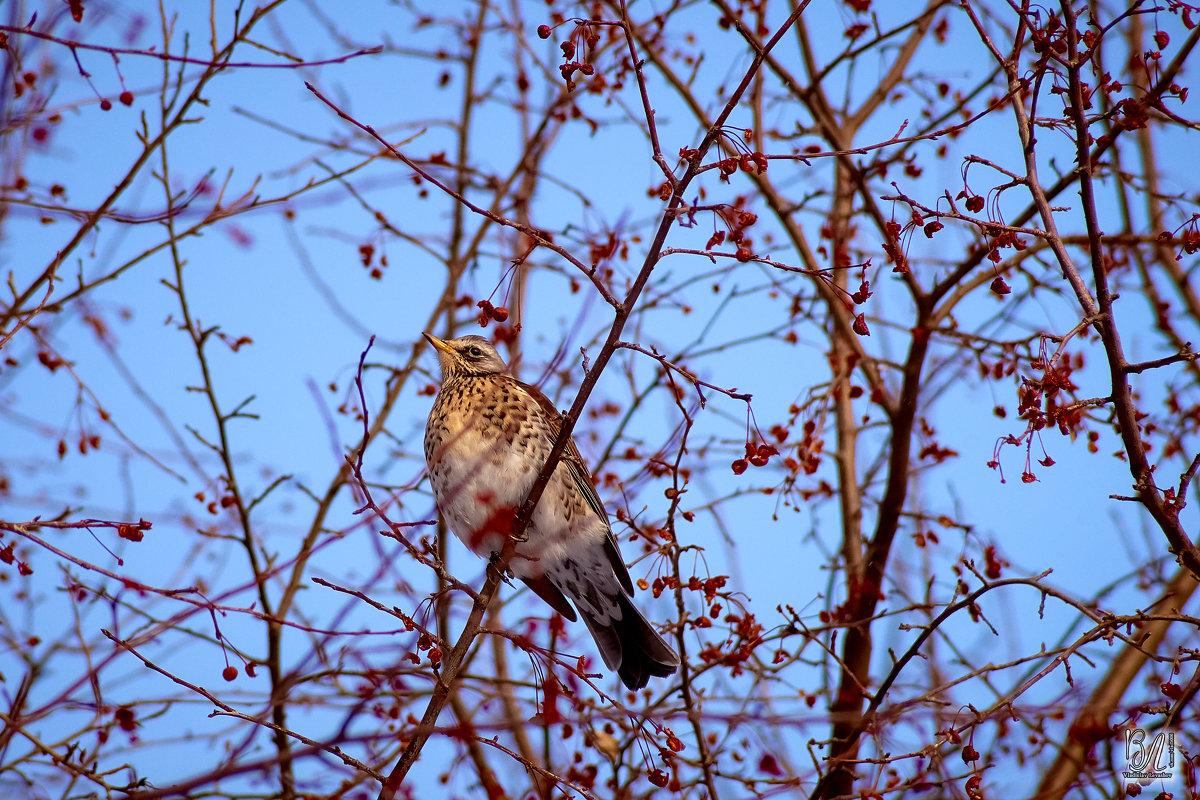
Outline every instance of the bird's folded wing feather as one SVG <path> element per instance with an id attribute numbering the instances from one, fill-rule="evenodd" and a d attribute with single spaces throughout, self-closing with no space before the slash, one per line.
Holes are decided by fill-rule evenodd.
<path id="1" fill-rule="evenodd" d="M 632 582 L 627 569 L 621 556 L 604 507 L 591 481 L 588 469 L 572 437 L 562 457 L 575 484 L 582 493 L 588 504 L 604 523 L 607 530 L 605 549 L 606 555 L 621 585 L 630 596 L 633 592 Z M 556 439 L 561 429 L 562 416 L 549 399 L 538 388 L 514 379 L 514 383 L 537 402 L 549 425 L 552 434 Z"/>

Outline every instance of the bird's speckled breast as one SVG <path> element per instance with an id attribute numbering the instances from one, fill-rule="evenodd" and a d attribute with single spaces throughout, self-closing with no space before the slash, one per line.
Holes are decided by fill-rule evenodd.
<path id="1" fill-rule="evenodd" d="M 432 408 L 425 435 L 425 452 L 437 504 L 451 529 L 474 552 L 485 557 L 501 549 L 515 510 L 525 499 L 554 439 L 549 423 L 534 402 L 506 375 L 455 378 L 443 385 Z M 565 502 L 563 481 L 566 470 L 561 464 L 541 500 L 528 541 L 518 548 L 518 554 L 536 549 L 539 561 L 553 554 L 552 540 L 568 531 L 555 531 L 539 524 L 543 509 Z M 565 509 L 568 520 L 583 509 Z M 515 561 L 511 566 L 519 574 L 525 571 Z"/>

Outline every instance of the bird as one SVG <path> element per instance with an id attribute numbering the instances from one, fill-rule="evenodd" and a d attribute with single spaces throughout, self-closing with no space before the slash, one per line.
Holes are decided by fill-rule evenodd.
<path id="1" fill-rule="evenodd" d="M 437 355 L 442 381 L 430 411 L 423 443 L 434 500 L 448 527 L 474 554 L 494 560 L 503 550 L 515 516 L 544 465 L 561 428 L 562 415 L 539 389 L 510 376 L 506 363 L 487 339 L 474 334 L 446 340 L 424 333 Z M 631 691 L 644 688 L 652 677 L 668 677 L 678 670 L 679 657 L 633 603 L 633 585 L 586 465 L 572 439 L 566 448 L 507 564 L 509 571 L 570 622 L 581 616 L 605 663 Z"/>

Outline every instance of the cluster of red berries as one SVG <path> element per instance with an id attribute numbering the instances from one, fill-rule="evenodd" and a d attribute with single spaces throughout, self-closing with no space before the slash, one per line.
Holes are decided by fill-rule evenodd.
<path id="1" fill-rule="evenodd" d="M 596 71 L 592 64 L 571 60 L 560 66 L 560 73 L 567 85 L 568 90 L 574 90 L 576 85 L 572 77 L 576 70 L 585 76 L 592 76 Z M 575 45 L 569 41 L 560 43 L 565 58 L 569 59 L 573 58 L 575 51 Z"/>
<path id="2" fill-rule="evenodd" d="M 770 444 L 762 443 L 757 445 L 747 442 L 745 446 L 745 457 L 734 460 L 731 465 L 732 470 L 737 476 L 746 471 L 748 465 L 759 467 L 764 466 L 768 463 L 771 456 L 779 454 L 777 448 Z"/>
<path id="3" fill-rule="evenodd" d="M 767 171 L 768 163 L 765 155 L 760 152 L 748 152 L 736 157 L 730 157 L 716 162 L 716 166 L 720 174 L 719 178 L 721 182 L 728 183 L 729 177 L 739 170 L 752 174 L 763 174 Z M 685 152 L 681 149 L 681 155 Z"/>
<path id="4" fill-rule="evenodd" d="M 225 681 L 233 681 L 238 677 L 239 671 L 234 665 L 227 665 L 222 671 L 222 676 Z M 256 677 L 255 662 L 246 662 L 244 667 L 246 675 L 250 677 Z"/>
<path id="5" fill-rule="evenodd" d="M 490 301 L 486 300 L 481 300 L 476 304 L 480 311 L 478 319 L 480 327 L 486 327 L 490 320 L 494 320 L 499 323 L 503 323 L 508 319 L 509 313 L 505 307 L 494 307 Z"/>
<path id="6" fill-rule="evenodd" d="M 965 198 L 965 203 L 967 210 L 973 213 L 979 213 L 983 209 L 985 202 L 983 197 L 978 195 L 973 194 L 965 189 L 959 192 L 955 199 L 961 199 Z"/>
<path id="7" fill-rule="evenodd" d="M 1183 252 L 1190 254 L 1197 252 L 1200 248 L 1200 231 L 1196 227 L 1196 217 L 1189 221 L 1190 227 L 1179 234 L 1178 241 L 1181 243 Z M 1162 231 L 1157 238 L 1158 242 L 1170 243 L 1174 240 L 1171 233 L 1167 231 Z"/>
<path id="8" fill-rule="evenodd" d="M 32 568 L 25 562 L 17 559 L 14 553 L 16 542 L 15 540 L 9 542 L 6 546 L 0 549 L 0 562 L 10 565 L 16 562 L 19 573 L 23 576 L 31 575 L 33 572 Z"/>
<path id="9" fill-rule="evenodd" d="M 560 72 L 570 92 L 577 88 L 572 76 L 577 72 L 585 76 L 591 76 L 595 74 L 595 67 L 585 61 L 576 60 L 577 48 L 575 42 L 569 39 L 560 43 L 560 48 L 566 63 L 560 65 Z M 599 34 L 585 25 L 578 25 L 572 39 L 582 31 L 585 43 L 588 48 L 594 48 L 599 40 Z M 552 34 L 552 28 L 544 23 L 537 28 L 537 35 L 542 39 L 548 39 Z"/>
<path id="10" fill-rule="evenodd" d="M 135 542 L 139 542 L 143 540 L 144 536 L 144 531 L 148 530 L 152 527 L 152 523 L 141 518 L 137 524 L 129 523 L 122 523 L 117 526 L 118 535 L 120 538 Z"/>

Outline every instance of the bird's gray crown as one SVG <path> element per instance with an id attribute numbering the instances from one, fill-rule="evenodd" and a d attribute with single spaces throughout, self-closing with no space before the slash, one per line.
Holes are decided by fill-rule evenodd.
<path id="1" fill-rule="evenodd" d="M 506 364 L 489 341 L 479 335 L 468 335 L 450 340 L 441 340 L 426 334 L 436 351 L 444 380 L 453 376 L 476 376 L 501 373 L 507 370 Z"/>

